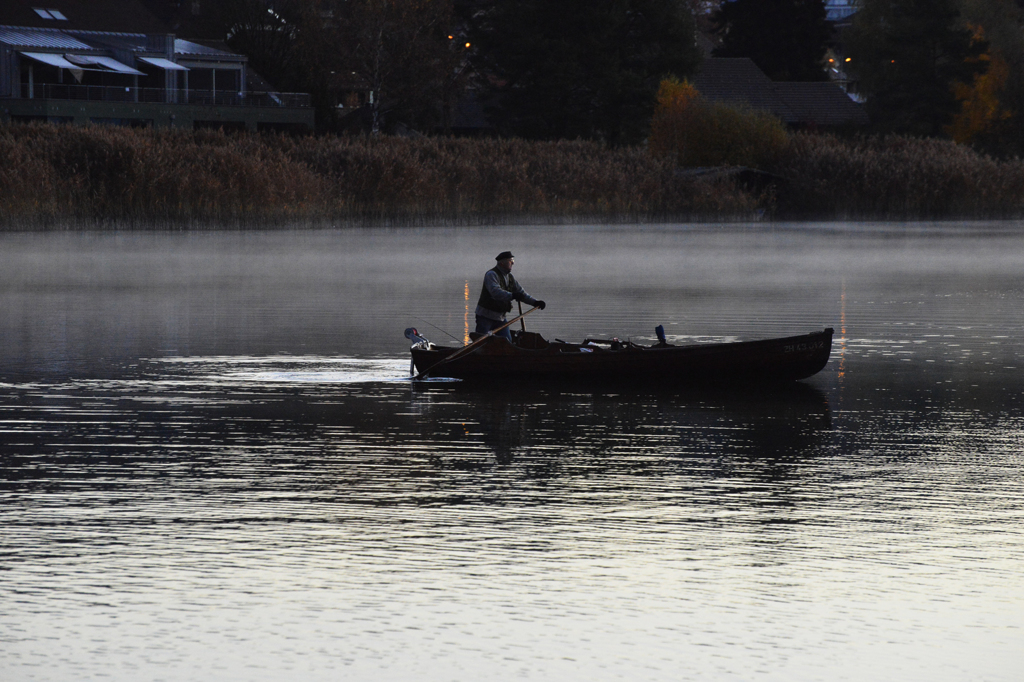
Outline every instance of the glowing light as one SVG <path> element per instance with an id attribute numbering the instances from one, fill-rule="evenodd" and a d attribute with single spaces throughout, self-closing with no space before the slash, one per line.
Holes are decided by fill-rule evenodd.
<path id="1" fill-rule="evenodd" d="M 465 310 L 464 317 L 464 344 L 468 344 L 470 342 L 469 333 L 469 281 L 466 279 L 464 289 Z"/>
<path id="2" fill-rule="evenodd" d="M 468 42 L 466 43 L 465 44 L 465 48 L 469 49 L 471 45 L 472 44 Z"/>
<path id="3" fill-rule="evenodd" d="M 840 312 L 840 329 L 838 369 L 837 378 L 839 389 L 839 405 L 842 406 L 844 377 L 846 372 L 845 363 L 845 355 L 847 343 L 846 316 L 846 292 L 845 277 L 841 279 Z"/>

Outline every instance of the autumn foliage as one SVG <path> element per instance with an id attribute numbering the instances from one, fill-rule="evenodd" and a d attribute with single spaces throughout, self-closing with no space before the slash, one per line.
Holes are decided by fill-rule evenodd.
<path id="1" fill-rule="evenodd" d="M 783 151 L 788 143 L 787 132 L 779 120 L 767 113 L 741 109 L 706 100 L 691 84 L 673 79 L 667 79 L 661 82 L 657 97 L 657 106 L 652 120 L 649 147 L 655 155 L 674 158 L 681 166 L 743 166 L 764 169 Z"/>
<path id="2" fill-rule="evenodd" d="M 974 75 L 972 84 L 957 82 L 953 84 L 953 92 L 961 107 L 946 130 L 952 139 L 958 143 L 969 144 L 982 135 L 991 131 L 1002 122 L 1011 118 L 1012 112 L 1002 105 L 1001 98 L 1006 86 L 1009 75 L 1009 66 L 1000 53 L 989 50 L 974 59 L 986 67 L 984 71 Z M 984 30 L 979 26 L 974 28 L 974 42 L 984 44 Z"/>

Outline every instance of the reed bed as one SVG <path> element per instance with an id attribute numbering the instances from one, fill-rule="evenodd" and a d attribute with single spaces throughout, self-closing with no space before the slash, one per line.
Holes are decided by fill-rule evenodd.
<path id="1" fill-rule="evenodd" d="M 705 181 L 680 176 L 672 163 L 653 158 L 640 148 L 611 149 L 589 142 L 532 143 L 520 140 L 498 140 L 306 137 L 243 135 L 206 131 L 148 130 L 30 124 L 0 126 L 0 223 L 3 229 L 70 229 L 103 225 L 118 227 L 272 227 L 280 225 L 404 224 L 603 220 L 608 221 L 749 218 L 758 210 L 757 199 L 726 180 Z"/>
<path id="2" fill-rule="evenodd" d="M 784 187 L 780 190 L 778 212 L 789 217 L 837 219 L 905 220 L 928 219 L 1018 219 L 1024 216 L 1024 161 L 1017 159 L 1000 161 L 950 141 L 893 136 L 844 138 L 828 135 L 796 134 L 770 169 L 784 179 Z"/>
<path id="3" fill-rule="evenodd" d="M 498 139 L 289 137 L 194 131 L 14 124 L 0 127 L 0 229 L 270 228 L 284 226 L 390 225 L 594 221 L 617 222 L 750 220 L 758 216 L 825 219 L 1018 218 L 1024 215 L 1024 164 L 1020 161 L 997 161 L 948 142 L 889 137 L 846 139 L 824 135 L 796 134 L 764 169 L 781 178 L 775 187 L 746 188 L 724 174 L 699 175 L 681 172 L 677 159 L 636 147 L 611 149 L 594 142 L 534 142 Z"/>

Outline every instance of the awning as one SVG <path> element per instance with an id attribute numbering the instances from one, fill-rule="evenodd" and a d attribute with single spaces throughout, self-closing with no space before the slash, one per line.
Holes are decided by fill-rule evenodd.
<path id="1" fill-rule="evenodd" d="M 70 62 L 60 55 L 47 53 L 25 52 L 19 52 L 22 56 L 27 57 L 33 60 L 60 68 L 78 71 L 82 71 L 83 67 Z"/>
<path id="2" fill-rule="evenodd" d="M 140 75 L 145 75 L 144 73 L 126 65 L 110 57 L 98 56 L 91 56 L 67 54 L 66 59 L 73 64 L 79 65 L 75 68 L 86 68 L 92 66 L 97 67 L 102 71 L 109 71 L 123 74 Z"/>
<path id="3" fill-rule="evenodd" d="M 167 59 L 152 57 L 136 57 L 140 61 L 168 71 L 188 71 L 188 68 L 175 63 Z"/>

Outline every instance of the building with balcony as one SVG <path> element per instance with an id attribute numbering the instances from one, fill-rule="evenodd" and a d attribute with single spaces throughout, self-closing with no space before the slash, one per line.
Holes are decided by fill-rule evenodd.
<path id="1" fill-rule="evenodd" d="M 185 40 L 160 30 L 162 26 L 134 0 L 40 0 L 4 0 L 0 7 L 0 120 L 115 124 L 119 125 L 197 128 L 208 127 L 242 130 L 304 131 L 313 129 L 314 117 L 308 94 L 278 92 L 249 70 L 246 57 L 221 47 Z M 137 27 L 150 30 L 142 32 L 130 29 Z"/>

